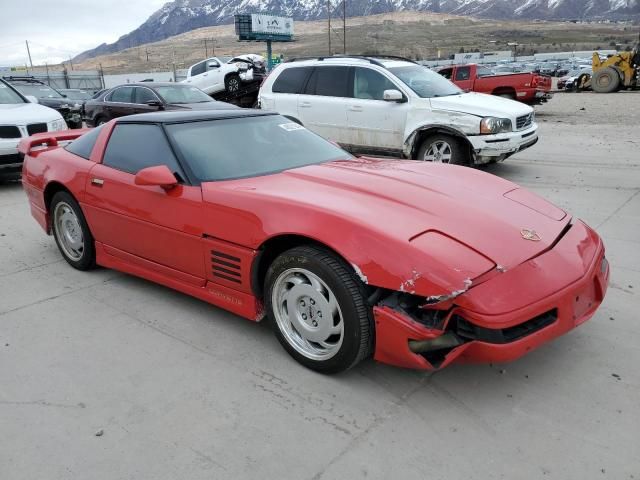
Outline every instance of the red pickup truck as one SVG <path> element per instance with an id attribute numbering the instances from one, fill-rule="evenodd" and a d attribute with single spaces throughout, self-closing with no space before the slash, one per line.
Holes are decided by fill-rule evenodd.
<path id="1" fill-rule="evenodd" d="M 551 88 L 551 77 L 534 73 L 513 73 L 496 75 L 486 67 L 474 64 L 466 65 L 453 65 L 439 69 L 438 72 L 464 90 L 490 94 L 517 100 L 527 104 L 537 104 L 545 102 L 552 97 Z"/>

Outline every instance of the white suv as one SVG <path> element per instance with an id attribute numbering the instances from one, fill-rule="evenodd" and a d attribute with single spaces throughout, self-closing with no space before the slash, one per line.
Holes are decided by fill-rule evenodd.
<path id="1" fill-rule="evenodd" d="M 67 125 L 59 112 L 51 108 L 37 104 L 35 97 L 28 97 L 21 94 L 4 80 L 0 79 L 0 179 L 15 178 L 19 177 L 22 166 L 22 158 L 17 149 L 18 144 L 22 138 L 37 133 L 67 129 Z"/>
<path id="2" fill-rule="evenodd" d="M 354 152 L 460 164 L 479 164 L 500 161 L 536 143 L 538 139 L 533 109 L 519 102 L 484 94 L 465 92 L 435 72 L 408 60 L 391 57 L 322 57 L 313 59 L 292 60 L 278 66 L 264 82 L 259 93 L 259 108 L 274 110 Z"/>
<path id="3" fill-rule="evenodd" d="M 229 59 L 225 64 L 225 60 L 218 57 L 212 57 L 193 65 L 188 69 L 187 77 L 182 83 L 192 84 L 210 95 L 225 91 L 229 93 L 234 93 L 240 90 L 243 82 L 250 82 L 255 80 L 254 73 L 254 69 L 264 68 L 264 58 L 258 55 L 246 54 Z"/>

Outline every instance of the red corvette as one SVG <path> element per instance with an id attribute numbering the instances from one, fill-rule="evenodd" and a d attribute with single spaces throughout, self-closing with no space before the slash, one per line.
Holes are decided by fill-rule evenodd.
<path id="1" fill-rule="evenodd" d="M 268 316 L 282 345 L 298 362 L 321 372 L 339 372 L 370 356 L 393 365 L 422 369 L 441 368 L 453 362 L 501 362 L 512 360 L 590 319 L 604 298 L 610 273 L 601 239 L 591 228 L 536 195 L 498 177 L 467 168 L 411 161 L 386 161 L 355 157 L 280 115 L 257 111 L 229 111 L 151 113 L 120 118 L 93 130 L 43 133 L 21 141 L 20 150 L 25 156 L 23 181 L 33 216 L 47 233 L 52 233 L 68 264 L 82 271 L 100 265 L 142 277 L 196 297 L 256 322 Z"/>

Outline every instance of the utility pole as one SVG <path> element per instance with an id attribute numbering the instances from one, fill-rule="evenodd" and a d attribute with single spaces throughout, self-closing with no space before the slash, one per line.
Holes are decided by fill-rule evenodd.
<path id="1" fill-rule="evenodd" d="M 327 4 L 328 24 L 328 44 L 329 56 L 333 55 L 332 54 L 331 43 L 331 4 L 330 0 L 327 0 Z"/>
<path id="2" fill-rule="evenodd" d="M 72 72 L 74 70 L 72 61 L 71 56 L 69 56 L 69 61 Z"/>
<path id="3" fill-rule="evenodd" d="M 343 0 L 343 49 L 343 53 L 345 56 L 347 52 L 346 45 L 346 0 Z"/>
<path id="4" fill-rule="evenodd" d="M 207 38 L 204 38 L 205 54 L 205 58 L 208 58 L 208 53 Z"/>
<path id="5" fill-rule="evenodd" d="M 215 45 L 216 41 L 215 38 L 212 37 L 210 40 L 211 40 L 212 48 L 212 56 L 215 56 Z"/>
<path id="6" fill-rule="evenodd" d="M 25 40 L 27 52 L 28 52 L 28 56 L 31 68 L 33 69 L 32 57 L 31 56 L 29 47 L 28 40 Z"/>
<path id="7" fill-rule="evenodd" d="M 148 48 L 145 48 L 146 57 L 146 61 L 149 62 L 149 52 Z"/>

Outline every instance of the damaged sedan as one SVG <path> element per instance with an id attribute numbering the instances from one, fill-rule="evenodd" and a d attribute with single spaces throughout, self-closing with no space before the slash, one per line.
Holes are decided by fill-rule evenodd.
<path id="1" fill-rule="evenodd" d="M 75 269 L 88 270 L 98 265 L 132 274 L 186 293 L 253 321 L 268 319 L 285 350 L 302 365 L 327 374 L 343 371 L 370 357 L 395 366 L 431 370 L 456 362 L 502 362 L 512 360 L 582 324 L 595 313 L 607 290 L 609 270 L 601 238 L 586 224 L 534 194 L 506 180 L 468 168 L 406 160 L 359 159 L 283 116 L 265 111 L 219 110 L 151 113 L 119 118 L 93 130 L 42 133 L 22 140 L 20 150 L 25 156 L 23 183 L 34 219 L 54 238 L 64 259 Z"/>

